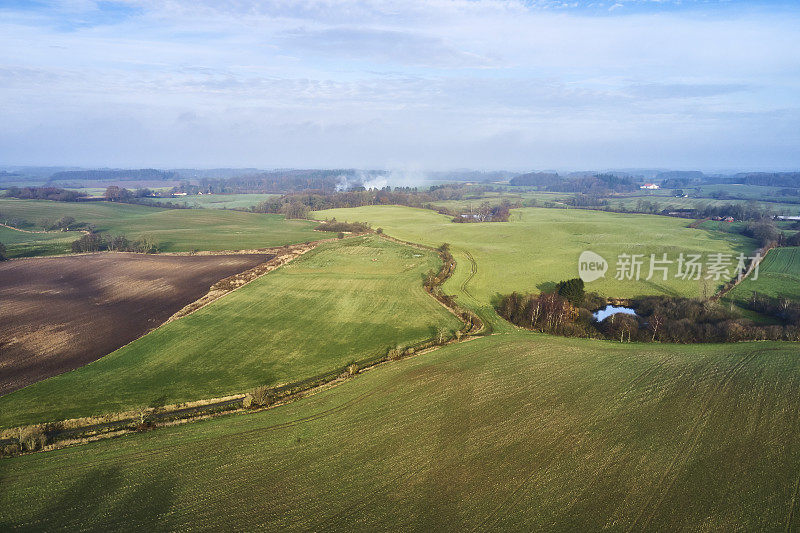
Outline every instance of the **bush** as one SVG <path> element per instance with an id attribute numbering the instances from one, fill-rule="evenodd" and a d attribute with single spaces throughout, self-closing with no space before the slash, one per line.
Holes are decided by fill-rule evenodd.
<path id="1" fill-rule="evenodd" d="M 8 259 L 6 246 L 2 243 L 0 243 L 0 261 L 3 261 Z"/>
<path id="2" fill-rule="evenodd" d="M 360 370 L 358 364 L 355 363 L 351 363 L 347 368 L 347 372 L 349 376 L 354 376 L 359 373 Z"/>
<path id="3" fill-rule="evenodd" d="M 9 444 L 4 446 L 0 454 L 0 456 L 7 457 L 13 456 L 19 454 L 22 450 L 19 444 L 13 443 L 15 444 Z"/>
<path id="4" fill-rule="evenodd" d="M 74 253 L 95 252 L 109 249 L 108 248 L 108 243 L 104 237 L 96 233 L 90 233 L 84 235 L 72 243 L 71 248 Z"/>
<path id="5" fill-rule="evenodd" d="M 250 394 L 252 401 L 252 406 L 268 406 L 273 404 L 277 399 L 277 397 L 269 387 L 265 386 L 259 386 L 252 390 Z"/>
<path id="6" fill-rule="evenodd" d="M 42 426 L 34 425 L 20 428 L 19 433 L 19 442 L 22 450 L 31 452 L 41 449 L 47 444 L 47 436 Z"/>
<path id="7" fill-rule="evenodd" d="M 390 348 L 387 353 L 387 359 L 391 361 L 397 360 L 401 358 L 403 354 L 403 352 L 402 347 L 399 346 L 394 348 Z"/>

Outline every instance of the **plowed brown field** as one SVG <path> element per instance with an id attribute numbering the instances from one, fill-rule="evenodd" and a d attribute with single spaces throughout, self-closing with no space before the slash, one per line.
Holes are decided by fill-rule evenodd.
<path id="1" fill-rule="evenodd" d="M 270 254 L 250 254 L 175 256 L 117 253 L 103 253 L 78 256 L 30 259 L 0 263 L 0 395 L 6 394 L 42 379 L 80 367 L 113 351 L 161 324 L 181 308 L 203 296 L 216 281 L 248 269 L 270 259 Z"/>

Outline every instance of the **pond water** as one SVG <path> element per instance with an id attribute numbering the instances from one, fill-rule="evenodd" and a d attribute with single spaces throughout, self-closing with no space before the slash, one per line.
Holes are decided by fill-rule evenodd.
<path id="1" fill-rule="evenodd" d="M 595 319 L 599 322 L 603 321 L 606 318 L 614 314 L 621 313 L 627 314 L 636 315 L 635 309 L 619 306 L 607 305 L 606 307 L 600 310 L 596 311 L 593 315 Z"/>

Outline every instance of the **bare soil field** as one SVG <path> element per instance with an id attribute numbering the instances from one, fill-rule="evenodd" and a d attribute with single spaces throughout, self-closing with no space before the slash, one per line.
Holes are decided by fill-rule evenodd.
<path id="1" fill-rule="evenodd" d="M 182 308 L 204 296 L 215 282 L 268 261 L 273 255 L 265 253 L 220 255 L 176 256 L 117 253 L 101 253 L 88 255 L 20 260 L 0 263 L 0 396 L 46 378 L 83 366 L 113 351 L 163 323 Z"/>

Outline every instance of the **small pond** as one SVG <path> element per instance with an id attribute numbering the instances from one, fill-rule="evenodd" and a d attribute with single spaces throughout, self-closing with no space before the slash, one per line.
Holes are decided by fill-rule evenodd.
<path id="1" fill-rule="evenodd" d="M 627 314 L 636 315 L 635 310 L 631 308 L 619 306 L 607 305 L 606 307 L 595 312 L 593 315 L 596 321 L 601 322 L 608 317 L 614 314 L 621 313 Z"/>

